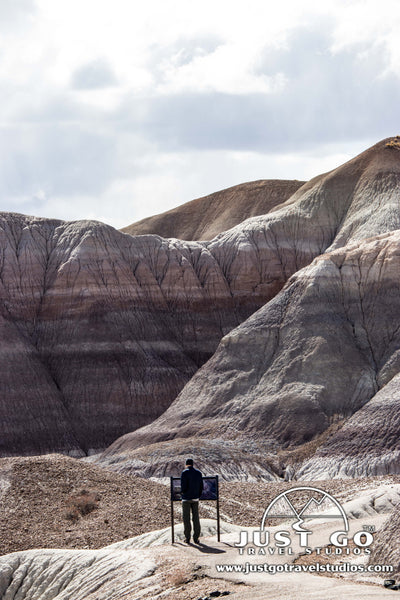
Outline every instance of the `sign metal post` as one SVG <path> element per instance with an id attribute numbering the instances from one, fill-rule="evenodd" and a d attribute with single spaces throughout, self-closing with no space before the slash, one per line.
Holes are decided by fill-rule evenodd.
<path id="1" fill-rule="evenodd" d="M 219 500 L 219 484 L 218 475 L 214 478 L 216 478 L 216 499 L 217 519 L 217 539 L 219 543 L 220 541 L 220 519 Z"/>
<path id="2" fill-rule="evenodd" d="M 171 492 L 170 496 L 171 500 L 171 532 L 172 542 L 170 543 L 174 544 L 174 516 L 173 497 L 173 479 L 171 476 L 170 481 L 170 488 Z"/>

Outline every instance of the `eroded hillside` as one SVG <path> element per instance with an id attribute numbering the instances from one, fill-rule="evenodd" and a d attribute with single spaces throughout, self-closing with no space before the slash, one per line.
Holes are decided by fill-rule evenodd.
<path id="1" fill-rule="evenodd" d="M 242 454 L 242 464 L 273 465 L 273 457 L 281 452 L 282 459 L 275 467 L 275 473 L 289 477 L 316 478 L 378 474 L 398 472 L 400 452 L 397 391 L 398 385 L 400 334 L 400 234 L 398 230 L 400 213 L 399 152 L 381 143 L 337 170 L 304 186 L 274 218 L 284 217 L 286 227 L 296 210 L 298 232 L 309 218 L 309 240 L 313 231 L 331 232 L 330 245 L 310 265 L 292 275 L 283 290 L 245 322 L 225 336 L 211 359 L 190 381 L 170 408 L 155 422 L 116 441 L 100 459 L 106 463 L 128 468 L 133 457 L 153 462 L 146 449 L 149 443 L 171 455 L 173 439 L 178 453 L 184 440 L 189 437 L 200 454 L 215 439 L 234 445 Z M 224 463 L 224 446 L 221 442 L 220 459 Z M 304 452 L 292 452 L 296 448 L 304 447 Z M 266 217 L 265 230 L 271 224 Z M 315 225 L 324 221 L 325 228 Z"/>
<path id="2" fill-rule="evenodd" d="M 1 451 L 3 455 L 60 451 L 79 455 L 103 449 L 121 435 L 155 422 L 151 427 L 118 442 L 111 452 L 135 448 L 143 442 L 158 442 L 183 435 L 233 440 L 239 423 L 242 437 L 263 434 L 263 443 L 255 452 L 275 451 L 322 436 L 339 418 L 347 419 L 379 390 L 377 354 L 383 361 L 382 344 L 395 353 L 397 343 L 395 302 L 384 303 L 397 284 L 396 276 L 387 270 L 395 259 L 395 236 L 389 240 L 379 256 L 384 282 L 367 260 L 374 262 L 374 243 L 363 240 L 400 229 L 399 193 L 400 153 L 385 140 L 341 167 L 302 186 L 278 210 L 249 219 L 207 242 L 187 242 L 150 235 L 130 236 L 98 222 L 64 222 L 2 213 L 0 227 L 0 285 L 1 305 L 0 324 L 3 334 L 1 385 Z M 340 268 L 329 257 L 339 261 L 373 243 L 361 275 L 360 266 Z M 324 372 L 340 373 L 334 400 L 327 375 L 316 372 L 312 357 L 326 357 Z M 376 316 L 391 323 L 382 338 L 364 321 Z M 168 413 L 156 422 L 202 365 L 212 359 L 191 382 Z M 317 272 L 322 298 L 308 284 Z M 271 350 L 275 364 L 281 363 L 280 373 L 275 377 L 268 357 Z M 332 314 L 332 331 L 325 330 L 326 306 Z M 262 329 L 267 329 L 269 341 L 256 339 Z M 306 341 L 312 321 L 316 340 Z M 349 400 L 348 395 L 354 377 L 358 381 Z M 308 271 L 300 271 L 318 257 Z M 262 306 L 254 319 L 245 320 Z M 395 374 L 395 360 L 388 372 Z M 336 282 L 342 278 L 342 293 Z M 270 462 L 260 470 L 270 471 Z M 372 317 L 366 314 L 373 303 Z"/>

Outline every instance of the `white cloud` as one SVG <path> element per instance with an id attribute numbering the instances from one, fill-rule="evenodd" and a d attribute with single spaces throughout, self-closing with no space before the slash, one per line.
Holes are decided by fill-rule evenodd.
<path id="1" fill-rule="evenodd" d="M 262 93 L 267 94 L 279 92 L 284 88 L 285 81 L 280 73 L 269 76 L 255 72 L 254 67 L 255 58 L 247 53 L 245 47 L 241 47 L 237 44 L 231 45 L 225 44 L 219 46 L 213 53 L 195 56 L 191 61 L 183 64 L 180 61 L 182 50 L 172 57 L 172 60 L 164 65 L 161 83 L 155 88 L 162 94 L 166 94 L 214 92 L 245 95 L 255 93 Z"/>
<path id="2" fill-rule="evenodd" d="M 111 67 L 105 59 L 99 58 L 79 67 L 72 75 L 72 87 L 76 89 L 90 90 L 97 89 L 102 89 L 115 86 L 117 83 L 116 77 Z"/>
<path id="3" fill-rule="evenodd" d="M 333 167 L 382 137 L 398 133 L 400 54 L 399 36 L 400 8 L 395 0 L 384 0 L 377 5 L 371 0 L 282 1 L 250 0 L 245 3 L 209 0 L 197 4 L 183 0 L 106 0 L 0 0 L 0 133 L 0 190 L 3 209 L 73 219 L 95 216 L 120 226 L 207 193 L 247 180 L 265 178 L 308 178 Z"/>
<path id="4" fill-rule="evenodd" d="M 354 150 L 353 146 L 347 151 L 337 154 L 329 147 L 321 149 L 320 156 L 316 157 L 313 153 L 301 155 L 297 153 L 274 154 L 245 152 L 227 152 L 215 151 L 206 153 L 197 151 L 180 153 L 148 153 L 145 159 L 138 165 L 132 165 L 133 176 L 116 178 L 98 194 L 80 194 L 66 195 L 48 192 L 37 187 L 36 196 L 20 196 L 16 198 L 19 209 L 15 206 L 8 209 L 29 214 L 38 214 L 54 218 L 73 220 L 77 218 L 101 220 L 121 228 L 132 222 L 177 206 L 195 197 L 200 197 L 245 181 L 270 178 L 286 179 L 289 171 L 292 179 L 306 180 L 318 174 L 329 171 L 351 158 Z M 363 146 L 356 148 L 356 152 L 363 151 Z M 213 167 L 218 163 L 218 171 Z"/>

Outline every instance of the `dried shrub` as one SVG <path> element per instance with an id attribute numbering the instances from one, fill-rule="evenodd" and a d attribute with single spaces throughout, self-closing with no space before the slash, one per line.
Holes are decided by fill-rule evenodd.
<path id="1" fill-rule="evenodd" d="M 95 492 L 91 492 L 87 490 L 81 490 L 79 493 L 69 496 L 67 500 L 67 511 L 65 515 L 68 520 L 75 522 L 82 516 L 84 516 L 90 513 L 94 510 L 98 508 L 98 503 L 100 500 L 100 495 Z"/>
<path id="2" fill-rule="evenodd" d="M 395 149 L 400 149 L 400 136 L 398 135 L 397 135 L 384 145 L 386 146 L 384 147 Z"/>
<path id="3" fill-rule="evenodd" d="M 75 508 L 71 507 L 69 508 L 68 508 L 65 514 L 65 518 L 73 522 L 77 522 L 79 519 L 79 511 Z"/>

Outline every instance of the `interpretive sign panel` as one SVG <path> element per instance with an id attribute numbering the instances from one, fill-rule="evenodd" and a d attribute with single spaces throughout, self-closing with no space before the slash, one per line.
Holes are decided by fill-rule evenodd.
<path id="1" fill-rule="evenodd" d="M 218 500 L 218 476 L 204 476 L 203 479 L 203 492 L 199 500 Z M 181 493 L 181 484 L 180 477 L 171 477 L 171 501 L 178 501 L 182 500 Z"/>

